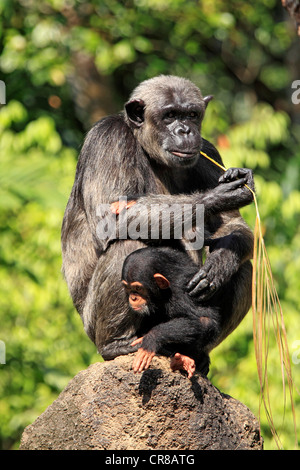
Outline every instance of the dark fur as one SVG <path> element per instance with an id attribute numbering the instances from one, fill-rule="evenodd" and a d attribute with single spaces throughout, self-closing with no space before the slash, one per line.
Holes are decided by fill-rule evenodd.
<path id="1" fill-rule="evenodd" d="M 80 154 L 74 184 L 65 213 L 62 229 L 63 270 L 74 304 L 81 316 L 87 333 L 105 359 L 109 359 L 132 351 L 130 344 L 137 336 L 141 321 L 138 315 L 130 311 L 120 281 L 123 261 L 128 254 L 148 244 L 150 240 L 113 240 L 109 243 L 98 238 L 96 231 L 98 220 L 96 213 L 97 205 L 118 200 L 119 196 L 135 196 L 144 218 L 148 218 L 148 208 L 154 203 L 204 204 L 207 235 L 214 240 L 205 263 L 202 268 L 202 250 L 189 253 L 197 265 L 204 270 L 209 283 L 218 289 L 235 275 L 236 282 L 230 285 L 229 295 L 231 299 L 232 310 L 230 320 L 219 336 L 219 341 L 236 327 L 249 309 L 248 295 L 244 291 L 250 292 L 251 270 L 247 260 L 251 259 L 253 236 L 237 210 L 252 201 L 252 196 L 246 188 L 233 182 L 218 183 L 223 171 L 198 154 L 192 164 L 186 164 L 187 160 L 175 158 L 163 149 L 164 142 L 173 140 L 178 149 L 189 151 L 196 145 L 221 164 L 221 158 L 214 146 L 200 137 L 201 122 L 206 105 L 198 88 L 190 82 L 176 77 L 159 77 L 141 84 L 132 95 L 133 100 L 140 99 L 144 104 L 143 113 L 136 118 L 139 108 L 129 112 L 127 106 L 124 112 L 101 120 L 89 131 Z M 171 131 L 172 124 L 165 126 L 162 120 L 162 111 L 168 102 L 179 107 L 186 102 L 196 103 L 202 114 L 198 122 L 191 122 L 191 132 L 180 137 L 181 133 Z M 185 241 L 163 240 L 161 242 L 185 251 Z M 202 296 L 209 295 L 209 287 L 202 292 Z M 251 178 L 247 172 L 247 183 L 252 185 Z M 133 207 L 127 212 L 130 221 Z"/>

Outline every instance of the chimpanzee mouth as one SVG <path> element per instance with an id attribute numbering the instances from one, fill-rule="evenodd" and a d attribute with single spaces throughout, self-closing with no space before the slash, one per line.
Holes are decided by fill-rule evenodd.
<path id="1" fill-rule="evenodd" d="M 142 307 L 132 306 L 131 304 L 131 307 L 133 310 L 138 312 L 142 310 Z"/>
<path id="2" fill-rule="evenodd" d="M 175 151 L 171 151 L 172 154 L 178 157 L 187 159 L 195 157 L 195 156 L 197 152 L 187 152 Z"/>

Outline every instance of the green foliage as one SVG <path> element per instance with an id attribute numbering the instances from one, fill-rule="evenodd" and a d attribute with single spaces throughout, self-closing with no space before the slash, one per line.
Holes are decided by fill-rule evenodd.
<path id="1" fill-rule="evenodd" d="M 60 228 L 67 195 L 70 190 L 75 169 L 75 151 L 63 145 L 50 116 L 45 116 L 26 123 L 27 113 L 21 103 L 12 101 L 0 111 L 0 197 L 1 203 L 0 222 L 0 289 L 1 339 L 6 344 L 6 364 L 0 365 L 0 409 L 1 421 L 0 430 L 3 447 L 8 447 L 14 443 L 24 428 L 54 400 L 59 392 L 78 371 L 88 366 L 93 359 L 94 349 L 83 332 L 80 320 L 74 313 L 60 270 L 61 259 L 60 240 Z M 23 124 L 23 130 L 17 133 L 11 129 L 16 123 Z"/>
<path id="2" fill-rule="evenodd" d="M 293 62 L 296 63 L 293 27 L 287 22 L 280 2 L 269 0 L 246 2 L 239 0 L 213 0 L 209 2 L 190 0 L 45 0 L 39 1 L 0 0 L 0 79 L 6 83 L 7 105 L 0 108 L 0 336 L 6 347 L 6 364 L 0 364 L 0 448 L 17 448 L 22 430 L 44 410 L 77 372 L 100 358 L 84 332 L 79 316 L 74 310 L 61 271 L 60 228 L 64 210 L 73 181 L 78 151 L 86 129 L 93 122 L 85 122 L 92 104 L 105 102 L 107 88 L 103 91 L 86 81 L 88 75 L 96 74 L 99 82 L 108 84 L 116 109 L 122 104 L 138 81 L 163 72 L 190 77 L 207 94 L 213 94 L 215 99 L 209 104 L 203 127 L 203 136 L 216 142 L 226 166 L 246 166 L 254 169 L 259 208 L 266 242 L 276 284 L 283 307 L 291 355 L 298 357 L 300 293 L 300 261 L 299 120 L 296 106 L 291 103 L 291 82 L 295 80 Z M 259 390 L 252 338 L 252 320 L 250 312 L 240 327 L 213 352 L 210 379 L 220 389 L 247 404 L 254 413 L 258 413 Z M 282 391 L 277 351 L 271 340 L 269 368 L 273 415 L 285 449 L 294 448 L 294 439 L 289 404 L 283 422 Z M 266 448 L 274 448 L 274 443 L 262 412 L 261 423 Z M 243 209 L 243 215 L 252 228 L 255 221 L 254 206 Z M 292 364 L 295 382 L 299 389 L 300 363 Z M 93 64 L 85 75 L 85 67 L 77 63 L 82 56 Z M 295 396 L 297 413 L 299 423 L 299 397 Z"/>
<path id="3" fill-rule="evenodd" d="M 284 112 L 275 112 L 269 105 L 261 104 L 253 108 L 252 115 L 249 121 L 238 124 L 229 129 L 226 138 L 221 136 L 220 141 L 223 159 L 226 166 L 250 167 L 254 168 L 259 211 L 264 230 L 264 237 L 268 247 L 268 252 L 277 288 L 282 304 L 291 355 L 299 337 L 298 316 L 300 301 L 299 292 L 300 280 L 299 223 L 300 219 L 299 190 L 292 189 L 285 199 L 283 190 L 280 184 L 273 180 L 269 181 L 262 177 L 263 172 L 270 169 L 272 148 L 282 145 L 291 145 L 289 132 L 290 120 Z M 261 416 L 261 429 L 267 449 L 276 449 L 262 403 L 259 410 L 259 386 L 256 367 L 254 359 L 255 355 L 252 335 L 253 327 L 251 310 L 239 328 L 211 354 L 212 365 L 210 376 L 213 383 L 248 405 L 253 412 Z M 270 350 L 268 362 L 268 379 L 270 384 L 270 397 L 274 420 L 283 448 L 295 448 L 294 436 L 293 419 L 288 391 L 283 392 L 281 378 L 279 356 L 271 326 L 270 343 Z M 241 211 L 250 226 L 254 227 L 256 214 L 253 206 L 248 206 Z M 295 385 L 299 387 L 300 375 L 299 365 L 291 363 Z M 298 423 L 300 416 L 299 411 L 300 397 L 296 393 L 294 397 L 296 405 Z M 299 155 L 294 155 L 290 161 L 299 160 Z"/>
<path id="4" fill-rule="evenodd" d="M 221 390 L 226 389 L 230 395 L 238 396 L 241 401 L 247 404 L 256 415 L 261 417 L 261 427 L 266 449 L 276 449 L 265 414 L 263 404 L 258 401 L 259 391 L 256 366 L 253 360 L 255 355 L 252 336 L 253 326 L 252 310 L 247 316 L 238 329 L 217 348 L 212 354 L 212 368 L 210 372 L 210 377 L 214 383 L 218 383 Z M 280 294 L 290 352 L 290 356 L 293 379 L 295 385 L 293 399 L 295 404 L 297 424 L 299 420 L 299 412 L 300 398 L 297 390 L 300 378 L 299 365 L 299 355 L 300 349 L 298 321 L 299 303 L 299 252 L 291 247 L 282 245 L 280 250 L 270 244 L 268 252 L 275 277 L 275 281 L 280 281 L 281 277 L 286 281 L 286 288 L 283 281 L 281 285 L 277 282 L 277 288 Z M 268 366 L 268 381 L 271 407 L 275 426 L 284 449 L 295 448 L 295 437 L 290 398 L 288 388 L 284 392 L 281 376 L 279 356 L 272 325 L 270 326 Z M 297 254 L 295 261 L 290 259 L 282 261 L 279 257 L 284 258 L 289 252 Z M 299 231 L 295 231 L 295 241 L 299 244 Z"/>

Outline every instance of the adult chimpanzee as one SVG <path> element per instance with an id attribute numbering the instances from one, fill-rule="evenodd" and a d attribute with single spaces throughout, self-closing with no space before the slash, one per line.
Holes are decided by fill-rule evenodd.
<path id="1" fill-rule="evenodd" d="M 137 203 L 127 210 L 129 221 L 136 216 L 136 207 L 147 221 L 149 210 L 155 203 L 179 206 L 204 204 L 205 226 L 212 240 L 204 265 L 202 261 L 202 249 L 188 252 L 198 267 L 198 272 L 191 280 L 189 288 L 202 299 L 208 298 L 226 284 L 231 301 L 232 313 L 228 330 L 232 331 L 240 322 L 249 309 L 249 293 L 251 289 L 251 275 L 250 262 L 253 240 L 252 234 L 237 210 L 252 201 L 252 194 L 241 182 L 253 188 L 253 178 L 250 170 L 235 169 L 226 173 L 219 182 L 222 171 L 198 154 L 201 149 L 222 164 L 221 158 L 214 146 L 201 137 L 201 124 L 207 104 L 212 97 L 203 97 L 199 89 L 188 80 L 172 76 L 160 76 L 141 83 L 134 91 L 123 112 L 100 120 L 88 133 L 79 157 L 75 179 L 64 217 L 62 231 L 63 270 L 74 304 L 81 316 L 85 329 L 105 360 L 139 349 L 130 347 L 142 326 L 141 316 L 130 308 L 120 281 L 123 262 L 128 254 L 148 244 L 160 244 L 173 246 L 185 252 L 187 244 L 185 239 L 180 240 L 120 239 L 104 241 L 97 234 L 99 206 L 117 200 L 121 196 L 135 197 Z M 237 282 L 229 283 L 234 275 Z M 174 217 L 172 223 L 179 223 Z"/>

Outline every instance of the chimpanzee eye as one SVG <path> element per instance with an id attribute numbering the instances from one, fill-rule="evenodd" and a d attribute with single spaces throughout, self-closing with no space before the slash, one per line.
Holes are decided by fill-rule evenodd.
<path id="1" fill-rule="evenodd" d="M 174 111 L 171 111 L 167 112 L 164 116 L 165 119 L 173 119 L 175 117 L 175 113 Z"/>
<path id="2" fill-rule="evenodd" d="M 189 113 L 189 117 L 192 118 L 197 118 L 198 117 L 198 113 L 194 111 L 192 111 Z"/>

